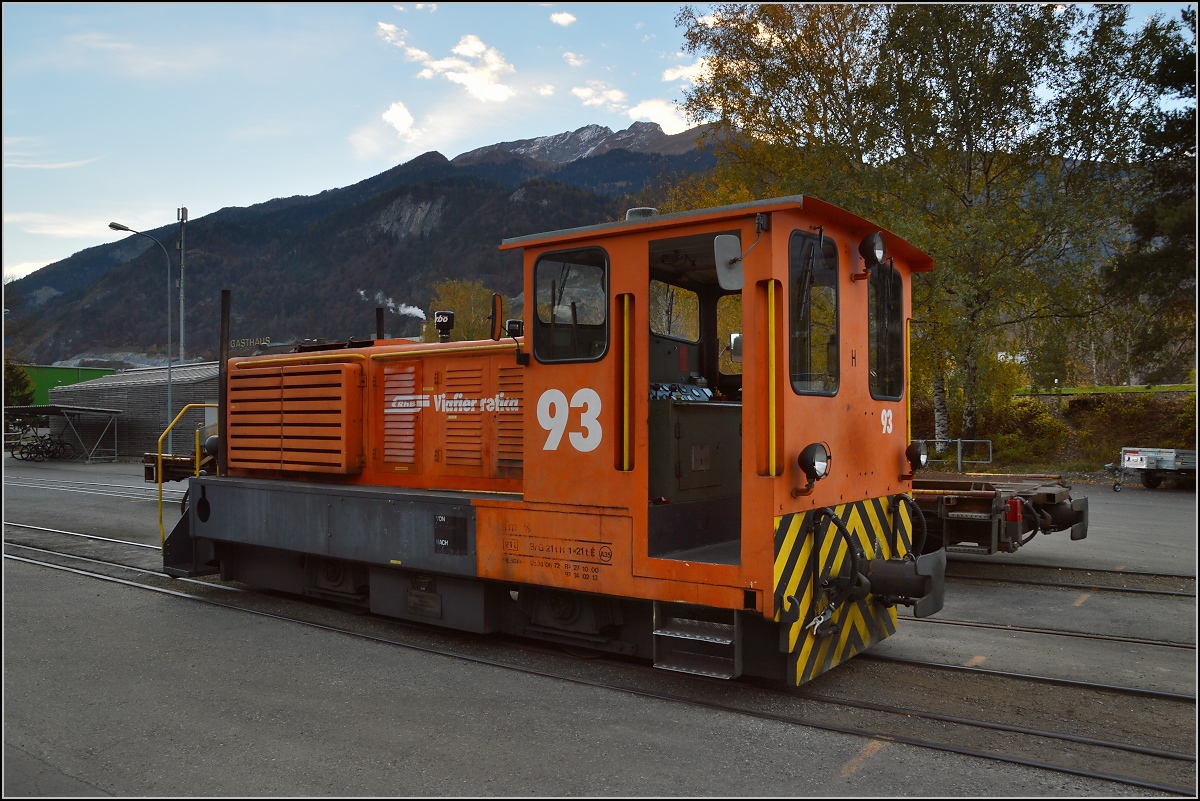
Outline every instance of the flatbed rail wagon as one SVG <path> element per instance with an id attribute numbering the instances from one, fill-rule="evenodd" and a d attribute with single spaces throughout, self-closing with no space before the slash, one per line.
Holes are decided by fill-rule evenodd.
<path id="1" fill-rule="evenodd" d="M 1030 542 L 1039 534 L 1068 533 L 1071 540 L 1082 540 L 1088 535 L 1088 497 L 1073 497 L 1070 487 L 1054 476 L 941 475 L 925 474 L 914 479 L 913 494 L 927 528 L 926 550 L 945 548 L 947 553 L 978 554 L 1013 553 Z"/>

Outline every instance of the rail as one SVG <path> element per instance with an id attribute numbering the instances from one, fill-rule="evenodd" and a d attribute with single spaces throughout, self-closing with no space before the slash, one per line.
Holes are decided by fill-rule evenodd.
<path id="1" fill-rule="evenodd" d="M 992 440 L 954 439 L 925 439 L 930 455 L 929 462 L 951 462 L 950 458 L 939 459 L 933 457 L 933 454 L 942 452 L 950 447 L 944 449 L 939 446 L 943 444 L 947 446 L 955 445 L 957 465 L 957 471 L 961 474 L 963 464 L 991 464 L 993 456 Z M 964 444 L 968 445 L 987 444 L 987 460 L 977 459 L 963 459 L 963 448 Z"/>
<path id="2" fill-rule="evenodd" d="M 158 512 L 158 519 L 160 531 L 160 544 L 165 544 L 165 529 L 163 523 L 162 500 L 163 469 L 162 465 L 163 449 L 162 451 L 163 441 L 189 410 L 197 408 L 217 408 L 218 404 L 206 403 L 192 403 L 184 406 L 160 436 L 157 441 L 156 462 L 156 473 Z M 196 431 L 196 475 L 199 475 L 200 455 L 200 426 Z"/>

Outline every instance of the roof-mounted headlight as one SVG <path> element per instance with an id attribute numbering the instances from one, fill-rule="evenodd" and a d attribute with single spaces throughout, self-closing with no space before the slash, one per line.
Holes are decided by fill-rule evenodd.
<path id="1" fill-rule="evenodd" d="M 867 268 L 869 268 L 882 262 L 885 252 L 883 240 L 881 232 L 874 232 L 863 239 L 860 244 L 859 249 L 859 253 L 863 258 Z"/>

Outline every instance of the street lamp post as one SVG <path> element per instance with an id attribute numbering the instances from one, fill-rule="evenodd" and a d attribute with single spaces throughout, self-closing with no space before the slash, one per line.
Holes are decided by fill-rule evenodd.
<path id="1" fill-rule="evenodd" d="M 179 326 L 180 330 L 179 343 L 179 354 L 181 365 L 186 362 L 185 351 L 185 289 L 184 280 L 185 246 L 184 242 L 185 226 L 188 220 L 187 207 L 177 209 L 177 214 L 179 225 L 179 238 L 177 244 L 180 264 L 179 271 L 180 276 L 179 285 Z"/>
<path id="2" fill-rule="evenodd" d="M 167 287 L 167 346 L 166 350 L 167 360 L 167 406 L 166 413 L 167 427 L 173 421 L 172 402 L 171 345 L 172 341 L 171 332 L 171 261 L 168 252 L 161 242 L 151 235 L 134 230 L 117 222 L 110 222 L 109 226 L 111 230 L 128 232 L 151 239 L 160 247 L 166 257 L 167 269 L 166 273 Z M 168 435 L 168 452 L 173 453 L 173 433 Z"/>

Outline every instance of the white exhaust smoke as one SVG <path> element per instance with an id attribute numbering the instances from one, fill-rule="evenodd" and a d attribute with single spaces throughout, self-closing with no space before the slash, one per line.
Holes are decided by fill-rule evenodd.
<path id="1" fill-rule="evenodd" d="M 374 301 L 375 305 L 387 308 L 394 314 L 416 318 L 424 322 L 427 318 L 426 313 L 419 308 L 402 303 L 396 303 L 393 299 L 386 297 L 382 291 L 376 291 L 373 296 L 368 296 L 365 290 L 359 289 L 358 294 L 364 302 Z"/>

